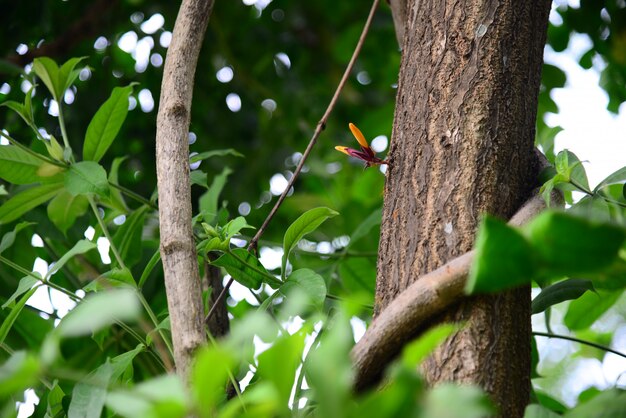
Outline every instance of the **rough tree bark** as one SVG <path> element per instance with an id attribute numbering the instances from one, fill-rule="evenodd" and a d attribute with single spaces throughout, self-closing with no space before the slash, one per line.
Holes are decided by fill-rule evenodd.
<path id="1" fill-rule="evenodd" d="M 170 46 L 166 57 L 157 120 L 156 143 L 157 180 L 159 198 L 160 248 L 163 265 L 177 372 L 186 381 L 193 353 L 206 339 L 199 272 L 191 221 L 192 215 L 189 167 L 188 132 L 195 71 L 199 53 L 213 3 L 213 0 L 183 0 L 176 21 Z"/>
<path id="2" fill-rule="evenodd" d="M 447 261 L 471 249 L 480 213 L 487 212 L 507 218 L 526 200 L 535 184 L 533 145 L 538 91 L 550 1 L 516 2 L 509 0 L 473 0 L 462 2 L 451 0 L 409 0 L 408 5 L 392 142 L 389 157 L 391 161 L 387 178 L 378 263 L 376 313 L 381 310 L 418 277 L 441 266 Z M 447 319 L 468 321 L 465 329 L 448 340 L 426 363 L 424 370 L 428 382 L 451 381 L 479 384 L 489 392 L 504 417 L 521 417 L 529 398 L 530 380 L 530 296 L 528 287 L 494 296 L 477 298 L 458 304 L 445 315 Z"/>

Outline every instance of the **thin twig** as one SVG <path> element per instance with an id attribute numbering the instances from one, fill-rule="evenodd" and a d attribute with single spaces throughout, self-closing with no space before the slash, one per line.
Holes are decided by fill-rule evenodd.
<path id="1" fill-rule="evenodd" d="M 292 176 L 283 192 L 278 199 L 256 234 L 249 243 L 248 252 L 256 249 L 257 243 L 289 192 L 297 179 L 308 157 L 316 143 L 319 136 L 325 128 L 327 121 L 335 106 L 339 96 L 344 87 L 358 57 L 370 28 L 374 15 L 380 0 L 373 0 L 369 14 L 351 58 L 335 91 L 324 114 L 317 124 L 316 128 Z M 215 301 L 205 319 L 205 323 L 210 319 L 216 308 L 222 301 L 232 284 L 234 279 L 231 277 Z"/>
<path id="2" fill-rule="evenodd" d="M 550 333 L 538 332 L 531 332 L 535 336 L 540 336 L 549 338 L 553 338 L 566 340 L 582 344 L 602 350 L 608 352 L 612 353 L 621 357 L 626 358 L 626 354 L 623 353 L 606 346 L 589 341 L 584 340 L 574 337 L 569 336 Z"/>

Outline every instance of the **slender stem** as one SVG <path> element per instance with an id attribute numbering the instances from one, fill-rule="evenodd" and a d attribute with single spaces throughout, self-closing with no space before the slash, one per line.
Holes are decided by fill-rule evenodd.
<path id="1" fill-rule="evenodd" d="M 158 328 L 159 322 L 157 318 L 149 304 L 141 292 L 137 291 L 136 293 L 140 301 L 147 313 L 154 326 L 157 330 L 160 337 L 163 341 L 169 352 L 172 358 L 174 357 L 173 350 L 171 343 L 166 337 L 162 329 Z"/>
<path id="2" fill-rule="evenodd" d="M 549 338 L 553 338 L 566 340 L 570 341 L 575 342 L 589 346 L 608 352 L 612 353 L 621 357 L 626 358 L 626 354 L 623 353 L 606 346 L 589 341 L 584 340 L 574 337 L 569 336 L 550 333 L 538 332 L 531 333 L 535 336 L 540 336 Z"/>
<path id="3" fill-rule="evenodd" d="M 5 138 L 13 145 L 18 147 L 24 151 L 37 158 L 47 163 L 66 168 L 67 165 L 53 159 L 49 158 L 44 155 L 40 154 L 25 146 L 1 130 L 0 131 L 0 136 Z"/>
<path id="4" fill-rule="evenodd" d="M 344 87 L 358 57 L 370 28 L 376 10 L 379 4 L 379 0 L 373 0 L 370 11 L 352 56 L 334 93 L 325 112 L 319 121 L 307 147 L 302 156 L 292 176 L 283 192 L 279 197 L 274 206 L 257 232 L 250 242 L 248 248 L 249 251 L 256 249 L 257 243 L 294 184 L 300 173 L 319 136 L 326 126 L 327 121 L 335 106 L 339 96 Z M 234 279 L 231 277 L 222 290 L 216 299 L 207 316 L 207 320 L 211 317 L 227 293 Z"/>
<path id="5" fill-rule="evenodd" d="M 8 259 L 3 256 L 0 255 L 0 262 L 1 262 L 16 270 L 25 275 L 30 276 L 36 279 L 41 281 L 42 279 L 43 278 L 33 272 L 28 270 Z"/>
<path id="6" fill-rule="evenodd" d="M 152 202 L 140 195 L 125 187 L 115 183 L 109 181 L 109 185 L 118 190 L 124 194 L 140 203 L 150 207 L 153 209 L 157 210 L 158 206 L 153 202 Z"/>
<path id="7" fill-rule="evenodd" d="M 100 215 L 93 199 L 94 198 L 88 195 L 88 200 L 90 205 L 105 236 L 109 242 L 110 247 L 121 269 L 127 269 L 111 237 L 107 227 L 104 221 Z"/>
<path id="8" fill-rule="evenodd" d="M 62 99 L 61 97 L 58 103 L 58 112 L 59 124 L 61 129 L 62 137 L 64 144 L 65 148 L 71 148 L 69 143 L 69 139 L 66 130 L 63 111 L 62 106 Z"/>

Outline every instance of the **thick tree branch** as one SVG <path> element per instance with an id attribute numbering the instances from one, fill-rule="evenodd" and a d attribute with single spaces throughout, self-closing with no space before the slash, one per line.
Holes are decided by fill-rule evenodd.
<path id="1" fill-rule="evenodd" d="M 156 143 L 157 177 L 159 198 L 160 246 L 172 332 L 175 362 L 179 375 L 186 381 L 194 350 L 206 340 L 201 295 L 201 284 L 192 229 L 192 215 L 189 167 L 188 132 L 195 71 L 202 42 L 214 0 L 183 0 L 176 21 L 170 46 L 166 58 L 157 120 Z"/>
<path id="2" fill-rule="evenodd" d="M 406 342 L 415 337 L 439 314 L 463 297 L 463 291 L 469 270 L 474 258 L 474 251 L 470 251 L 452 260 L 441 267 L 421 277 L 392 301 L 374 320 L 363 337 L 354 347 L 351 353 L 355 374 L 355 388 L 360 391 L 370 386 L 378 380 L 387 364 L 398 354 Z M 536 195 L 525 203 L 509 222 L 512 225 L 519 226 L 526 223 L 545 208 L 545 202 L 541 196 Z M 552 196 L 552 202 L 560 202 L 562 197 L 555 191 Z"/>

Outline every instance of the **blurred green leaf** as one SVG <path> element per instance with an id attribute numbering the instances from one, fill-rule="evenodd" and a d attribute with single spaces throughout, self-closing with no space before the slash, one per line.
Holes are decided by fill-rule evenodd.
<path id="1" fill-rule="evenodd" d="M 20 314 L 26 303 L 35 292 L 37 289 L 37 287 L 33 287 L 25 293 L 15 305 L 10 308 L 10 311 L 2 323 L 0 327 L 0 344 L 3 344 L 9 332 L 13 326 L 19 314 Z"/>
<path id="2" fill-rule="evenodd" d="M 87 297 L 80 303 L 66 316 L 62 320 L 57 328 L 57 332 L 62 336 L 67 337 L 71 337 L 83 335 L 88 335 L 114 323 L 117 321 L 131 321 L 136 320 L 139 316 L 141 311 L 141 307 L 134 291 L 123 289 L 100 292 Z"/>
<path id="3" fill-rule="evenodd" d="M 527 225 L 525 229 L 534 250 L 541 262 L 542 274 L 547 277 L 570 276 L 580 276 L 598 271 L 608 266 L 616 259 L 618 251 L 624 241 L 626 235 L 623 229 L 607 223 L 595 223 L 563 212 L 551 211 L 544 211 Z"/>
<path id="4" fill-rule="evenodd" d="M 590 326 L 606 312 L 622 295 L 621 291 L 608 292 L 602 291 L 596 292 L 587 292 L 577 299 L 571 302 L 565 315 L 564 320 L 565 325 L 572 330 L 578 330 L 586 328 Z"/>
<path id="5" fill-rule="evenodd" d="M 290 396 L 296 375 L 296 370 L 301 363 L 302 352 L 304 348 L 304 340 L 305 334 L 301 333 L 296 334 L 279 339 L 274 342 L 273 346 L 259 355 L 257 371 L 260 377 L 272 383 L 278 392 L 281 404 L 285 407 L 284 411 L 288 412 L 287 404 L 289 404 Z"/>
<path id="6" fill-rule="evenodd" d="M 230 155 L 237 157 L 244 157 L 244 155 L 233 149 L 223 149 L 221 150 L 216 150 L 208 151 L 197 154 L 190 157 L 190 163 L 194 164 L 193 163 L 204 160 L 214 157 L 221 157 Z"/>
<path id="7" fill-rule="evenodd" d="M 454 333 L 459 331 L 461 327 L 455 324 L 442 324 L 431 329 L 404 347 L 402 355 L 402 362 L 406 368 L 416 367 L 418 365 L 436 349 L 441 343 Z"/>
<path id="8" fill-rule="evenodd" d="M 107 360 L 105 363 L 79 382 L 74 388 L 68 412 L 68 418 L 99 418 L 104 407 L 107 391 L 113 372 L 110 362 Z"/>
<path id="9" fill-rule="evenodd" d="M 310 303 L 315 306 L 318 307 L 322 306 L 326 298 L 326 287 L 324 279 L 320 275 L 309 269 L 304 268 L 293 271 L 289 276 L 285 282 L 280 288 L 281 293 L 287 296 L 292 292 L 297 291 L 303 292 L 307 297 Z"/>
<path id="10" fill-rule="evenodd" d="M 589 280 L 583 279 L 568 279 L 549 286 L 542 290 L 532 301 L 532 314 L 536 314 L 544 311 L 550 307 L 559 303 L 569 300 L 577 299 L 587 291 L 594 291 L 593 283 Z"/>
<path id="11" fill-rule="evenodd" d="M 30 353 L 25 351 L 17 351 L 11 355 L 5 363 L 0 366 L 0 399 L 6 400 L 9 396 L 20 393 L 36 384 L 40 371 L 40 365 L 36 357 Z"/>
<path id="12" fill-rule="evenodd" d="M 494 292 L 529 283 L 536 273 L 537 264 L 530 245 L 524 236 L 514 228 L 501 221 L 490 216 L 485 216 L 480 224 L 476 240 L 475 248 L 476 254 L 469 275 L 465 290 L 468 294 L 488 292 Z"/>
<path id="13" fill-rule="evenodd" d="M 563 418 L 596 418 L 621 417 L 626 416 L 626 391 L 618 389 L 607 389 L 607 390 L 588 401 L 577 406 L 564 414 Z"/>

